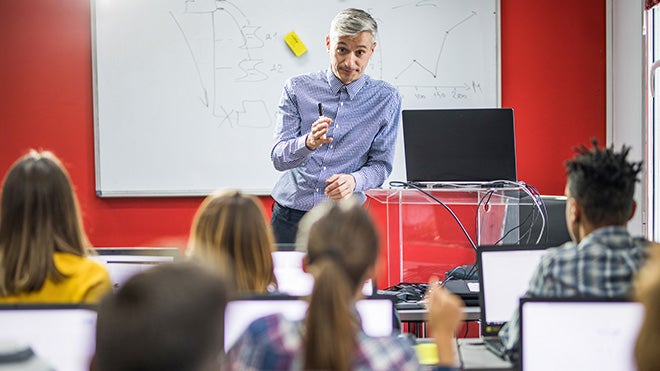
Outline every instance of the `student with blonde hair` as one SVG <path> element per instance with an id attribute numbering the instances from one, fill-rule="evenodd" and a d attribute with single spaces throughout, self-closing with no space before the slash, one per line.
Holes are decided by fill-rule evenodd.
<path id="1" fill-rule="evenodd" d="M 378 233 L 368 213 L 355 198 L 319 204 L 302 218 L 296 242 L 305 245 L 307 253 L 307 266 L 315 281 L 304 321 L 290 321 L 280 314 L 269 315 L 253 322 L 229 351 L 227 356 L 228 368 L 234 370 L 301 370 L 408 370 L 421 368 L 414 350 L 408 339 L 396 336 L 370 337 L 362 331 L 360 318 L 354 303 L 361 297 L 361 290 L 365 280 L 373 276 L 379 249 Z M 436 337 L 440 363 L 446 371 L 454 364 L 452 342 L 453 333 L 463 317 L 460 299 L 439 288 L 429 295 L 429 323 L 431 334 Z"/>
<path id="2" fill-rule="evenodd" d="M 109 274 L 103 266 L 87 257 L 90 245 L 84 231 L 77 200 L 67 172 L 57 157 L 49 151 L 38 152 L 33 150 L 13 164 L 3 182 L 0 212 L 0 303 L 61 303 L 96 302 L 111 289 Z"/>
<path id="3" fill-rule="evenodd" d="M 660 343 L 660 244 L 652 242 L 650 250 L 650 257 L 640 271 L 636 280 L 635 295 L 635 299 L 639 301 L 643 304 L 645 313 L 643 321 L 635 344 L 634 355 L 638 371 L 651 371 L 660 370 L 660 352 L 657 351 L 657 344 Z"/>
<path id="4" fill-rule="evenodd" d="M 189 253 L 191 257 L 221 267 L 227 266 L 227 258 L 234 272 L 234 279 L 237 290 L 244 292 L 264 293 L 276 290 L 277 284 L 271 254 L 274 248 L 272 233 L 264 214 L 263 207 L 255 196 L 246 195 L 236 190 L 219 190 L 206 198 L 201 205 L 196 214 L 192 225 L 189 246 Z"/>

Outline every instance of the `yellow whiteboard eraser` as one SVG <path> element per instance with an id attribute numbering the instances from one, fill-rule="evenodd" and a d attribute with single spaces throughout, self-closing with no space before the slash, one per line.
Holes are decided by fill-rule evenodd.
<path id="1" fill-rule="evenodd" d="M 307 49 L 303 42 L 300 39 L 296 33 L 292 31 L 286 35 L 284 37 L 285 42 L 296 56 L 298 57 L 305 53 Z"/>

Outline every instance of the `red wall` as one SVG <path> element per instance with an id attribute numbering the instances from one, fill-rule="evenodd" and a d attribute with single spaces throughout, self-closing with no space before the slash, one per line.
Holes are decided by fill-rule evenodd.
<path id="1" fill-rule="evenodd" d="M 201 198 L 149 198 L 103 199 L 95 197 L 90 12 L 89 0 L 67 0 L 5 1 L 0 1 L 0 173 L 4 174 L 13 162 L 30 148 L 50 149 L 63 159 L 76 186 L 88 234 L 94 246 L 183 246 L 194 213 Z M 572 156 L 572 147 L 595 136 L 603 144 L 605 137 L 605 4 L 602 0 L 559 0 L 552 2 L 501 0 L 502 106 L 515 108 L 519 178 L 535 186 L 543 194 L 563 194 L 564 177 L 563 161 Z M 383 208 L 373 207 L 377 220 L 383 220 Z M 263 200 L 269 210 L 271 199 L 265 196 Z"/>

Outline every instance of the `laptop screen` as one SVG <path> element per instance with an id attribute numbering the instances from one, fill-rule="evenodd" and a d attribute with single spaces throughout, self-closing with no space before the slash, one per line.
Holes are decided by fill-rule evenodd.
<path id="1" fill-rule="evenodd" d="M 305 296 L 310 295 L 313 289 L 314 279 L 312 275 L 303 270 L 303 260 L 306 254 L 300 251 L 285 251 L 279 250 L 272 253 L 274 269 L 274 273 L 276 277 L 278 285 L 278 291 L 291 296 Z M 362 293 L 366 296 L 371 296 L 374 291 L 374 284 L 372 280 L 368 279 L 363 286 Z"/>
<path id="2" fill-rule="evenodd" d="M 641 303 L 621 301 L 595 300 L 542 299 L 523 299 L 520 304 L 521 316 L 521 357 L 522 370 L 527 371 L 562 370 L 635 370 L 636 366 L 633 357 L 634 344 L 643 319 L 643 307 Z"/>
<path id="3" fill-rule="evenodd" d="M 38 356 L 58 370 L 84 371 L 89 370 L 90 360 L 94 353 L 95 341 L 96 311 L 87 306 L 67 305 L 0 305 L 0 342 L 10 341 L 9 342 L 29 345 Z"/>
<path id="4" fill-rule="evenodd" d="M 249 325 L 256 319 L 275 313 L 280 313 L 289 320 L 296 321 L 304 319 L 308 305 L 307 301 L 298 298 L 282 296 L 273 296 L 269 297 L 258 297 L 229 301 L 225 313 L 225 326 L 224 347 L 227 352 Z M 376 337 L 388 336 L 392 334 L 393 329 L 394 309 L 393 302 L 389 299 L 362 299 L 355 304 L 360 315 L 364 332 L 368 335 Z"/>
<path id="5" fill-rule="evenodd" d="M 532 276 L 544 253 L 547 246 L 504 245 L 502 246 L 478 246 L 477 251 L 477 262 L 479 270 L 481 317 L 481 332 L 483 336 L 496 336 L 502 326 L 507 322 L 518 308 L 520 298 L 526 291 Z"/>
<path id="6" fill-rule="evenodd" d="M 98 248 L 94 249 L 98 255 L 89 257 L 103 264 L 104 264 L 109 273 L 112 284 L 115 291 L 131 277 L 136 274 L 153 267 L 158 264 L 174 261 L 180 259 L 180 251 L 176 248 Z"/>
<path id="7" fill-rule="evenodd" d="M 517 181 L 513 109 L 508 108 L 478 109 L 402 110 L 402 119 L 404 147 L 407 181 L 412 182 L 485 182 L 499 180 Z"/>

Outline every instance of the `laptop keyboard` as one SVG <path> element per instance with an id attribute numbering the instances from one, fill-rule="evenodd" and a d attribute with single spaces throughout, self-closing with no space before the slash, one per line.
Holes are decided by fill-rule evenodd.
<path id="1" fill-rule="evenodd" d="M 508 353 L 506 348 L 499 337 L 495 337 L 491 338 L 482 338 L 485 347 L 490 351 L 501 359 L 508 360 Z"/>

